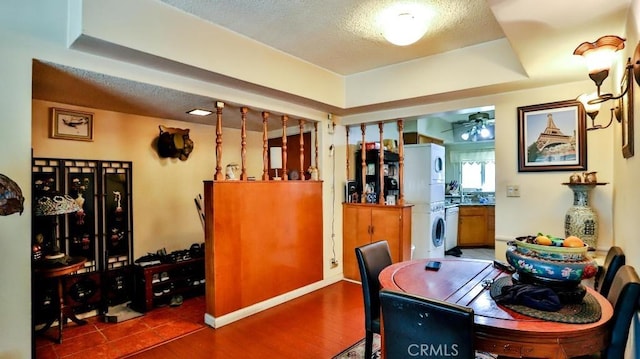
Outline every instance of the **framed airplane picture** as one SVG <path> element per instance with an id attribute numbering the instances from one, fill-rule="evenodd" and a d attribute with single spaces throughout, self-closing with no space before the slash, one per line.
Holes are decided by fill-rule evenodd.
<path id="1" fill-rule="evenodd" d="M 51 138 L 62 139 L 88 141 L 93 141 L 93 113 L 62 109 L 60 108 L 51 108 L 51 131 L 50 136 Z"/>

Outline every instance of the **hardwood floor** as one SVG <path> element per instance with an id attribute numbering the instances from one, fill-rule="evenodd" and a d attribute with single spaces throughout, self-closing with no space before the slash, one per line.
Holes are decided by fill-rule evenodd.
<path id="1" fill-rule="evenodd" d="M 361 285 L 341 280 L 334 284 L 296 299 L 217 329 L 207 327 L 180 338 L 127 357 L 136 359 L 181 358 L 197 359 L 202 358 L 283 358 L 328 359 L 364 337 L 364 314 Z"/>

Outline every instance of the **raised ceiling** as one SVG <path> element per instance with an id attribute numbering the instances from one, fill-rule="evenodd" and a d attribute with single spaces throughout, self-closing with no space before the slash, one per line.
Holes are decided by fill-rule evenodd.
<path id="1" fill-rule="evenodd" d="M 396 107 L 437 102 L 586 79 L 585 71 L 571 51 L 582 41 L 592 41 L 603 34 L 623 34 L 630 0 L 608 0 L 604 6 L 601 0 L 542 0 L 538 1 L 522 0 L 413 1 L 431 6 L 438 12 L 435 22 L 425 36 L 413 46 L 399 47 L 385 43 L 375 22 L 375 15 L 380 8 L 395 2 L 390 0 L 345 1 L 338 0 L 316 1 L 236 0 L 205 1 L 199 0 L 162 0 L 170 11 L 189 14 L 310 63 L 348 77 L 361 71 L 390 68 L 399 64 L 432 57 L 460 49 L 472 49 L 490 41 L 506 39 L 526 74 L 526 79 L 507 83 L 481 85 L 469 80 L 470 88 L 446 93 L 438 93 L 423 97 L 381 101 L 357 108 L 340 108 L 296 95 L 254 85 L 218 74 L 200 72 L 205 81 L 222 79 L 225 86 L 265 93 L 276 98 L 343 116 Z M 33 93 L 34 98 L 116 111 L 184 121 L 210 123 L 212 118 L 198 118 L 185 114 L 188 110 L 202 106 L 209 107 L 214 99 L 56 64 L 35 61 Z M 103 56 L 122 58 L 116 51 L 103 46 Z M 250 115 L 258 127 L 260 109 L 253 109 Z"/>

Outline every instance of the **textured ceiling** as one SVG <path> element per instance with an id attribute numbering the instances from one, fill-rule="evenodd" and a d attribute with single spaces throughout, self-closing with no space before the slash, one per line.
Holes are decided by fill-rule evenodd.
<path id="1" fill-rule="evenodd" d="M 336 0 L 161 0 L 171 11 L 184 12 L 268 46 L 339 74 L 348 75 L 476 45 L 492 40 L 506 38 L 519 59 L 527 77 L 526 81 L 496 85 L 475 84 L 468 89 L 450 93 L 436 94 L 428 98 L 414 98 L 376 104 L 361 108 L 340 109 L 287 93 L 267 88 L 253 88 L 273 98 L 339 115 L 346 115 L 458 99 L 587 79 L 571 52 L 581 41 L 592 41 L 604 34 L 623 34 L 630 0 L 608 0 L 605 8 L 601 0 L 455 0 L 409 1 L 433 7 L 437 14 L 426 35 L 413 46 L 397 47 L 386 42 L 376 21 L 376 14 L 395 0 L 362 0 L 358 1 Z M 184 112 L 197 107 L 210 108 L 215 99 L 51 63 L 34 61 L 33 98 L 114 111 L 190 122 L 213 123 L 212 117 L 194 117 Z M 478 109 L 462 109 L 444 114 L 428 114 L 452 122 L 463 120 Z M 261 130 L 260 109 L 249 109 L 247 129 Z M 115 49 L 103 46 L 104 52 L 97 55 L 109 57 L 116 54 L 107 51 L 123 51 L 125 55 L 135 54 L 135 49 Z M 224 86 L 242 88 L 241 80 L 223 77 Z M 215 74 L 200 72 L 196 75 L 204 81 L 221 81 Z M 234 111 L 233 104 L 228 103 L 225 112 Z M 185 73 L 194 69 L 183 63 Z M 151 64 L 161 62 L 165 59 L 153 58 Z M 238 128 L 239 122 L 225 125 Z"/>
<path id="2" fill-rule="evenodd" d="M 400 47 L 390 44 L 382 37 L 378 16 L 383 10 L 398 2 L 397 0 L 362 0 L 358 1 L 336 0 L 300 0 L 294 1 L 272 0 L 241 0 L 219 1 L 187 0 L 161 0 L 168 4 L 200 18 L 218 25 L 339 74 L 346 75 L 437 54 L 505 37 L 485 0 L 470 0 L 458 1 L 448 0 L 408 1 L 428 7 L 435 15 L 424 37 L 412 46 Z"/>

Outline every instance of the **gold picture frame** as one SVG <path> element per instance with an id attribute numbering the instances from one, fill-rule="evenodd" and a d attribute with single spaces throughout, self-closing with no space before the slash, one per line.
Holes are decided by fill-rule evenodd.
<path id="1" fill-rule="evenodd" d="M 59 108 L 51 108 L 51 128 L 50 137 L 56 139 L 63 139 L 85 141 L 93 141 L 93 113 L 74 110 L 70 110 Z"/>

